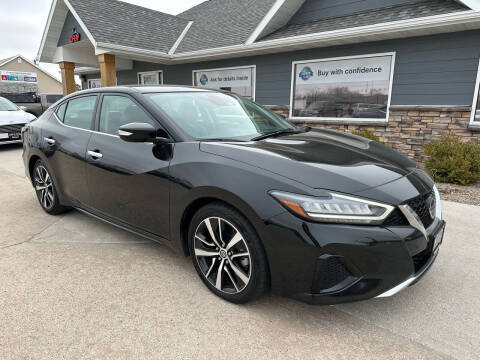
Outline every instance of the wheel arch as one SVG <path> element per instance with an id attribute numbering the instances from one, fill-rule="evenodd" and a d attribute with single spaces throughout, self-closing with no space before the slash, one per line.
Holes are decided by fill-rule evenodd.
<path id="1" fill-rule="evenodd" d="M 33 177 L 34 179 L 33 172 L 35 163 L 39 160 L 41 160 L 40 156 L 34 154 L 34 155 L 31 156 L 28 163 L 28 169 L 30 177 L 30 178 L 33 184 Z"/>
<path id="2" fill-rule="evenodd" d="M 260 216 L 256 213 L 250 205 L 236 195 L 224 190 L 216 189 L 206 189 L 204 188 L 197 191 L 198 195 L 191 198 L 185 207 L 182 213 L 178 224 L 179 238 L 182 252 L 186 256 L 190 256 L 188 246 L 188 229 L 193 215 L 201 208 L 208 204 L 216 202 L 221 203 L 230 207 L 242 214 L 253 227 L 262 242 L 261 238 L 259 228 L 263 223 Z"/>

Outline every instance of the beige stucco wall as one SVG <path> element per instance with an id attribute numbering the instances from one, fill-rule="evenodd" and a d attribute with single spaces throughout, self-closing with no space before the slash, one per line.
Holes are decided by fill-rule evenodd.
<path id="1" fill-rule="evenodd" d="M 29 72 L 33 72 L 37 73 L 38 83 L 38 89 L 39 93 L 62 94 L 62 84 L 45 73 L 22 59 L 21 64 L 16 60 L 19 58 L 14 58 L 13 60 L 7 63 L 2 66 L 0 66 L 0 70 L 15 71 Z"/>

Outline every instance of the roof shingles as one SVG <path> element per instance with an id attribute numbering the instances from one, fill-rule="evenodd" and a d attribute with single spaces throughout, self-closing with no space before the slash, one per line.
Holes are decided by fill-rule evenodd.
<path id="1" fill-rule="evenodd" d="M 194 22 L 176 49 L 176 54 L 244 44 L 274 4 L 276 0 L 208 0 L 176 16 L 171 15 L 123 2 L 116 0 L 69 0 L 71 4 L 97 42 L 120 45 L 135 48 L 168 53 L 190 21 Z M 450 13 L 467 10 L 467 8 L 454 0 L 431 0 L 417 1 L 361 12 L 345 16 L 328 18 L 304 23 L 291 23 L 257 41 L 258 42 L 277 39 L 389 22 Z"/>
<path id="2" fill-rule="evenodd" d="M 178 48 L 176 53 L 187 52 L 212 48 L 216 48 L 245 43 L 275 2 L 275 0 L 210 0 L 202 3 L 178 15 L 179 18 L 195 21 Z"/>
<path id="3" fill-rule="evenodd" d="M 103 1 L 95 0 L 69 0 L 72 6 L 78 14 L 93 37 L 96 42 L 106 43 L 167 53 L 188 24 L 187 20 L 167 14 L 116 0 Z"/>
<path id="4" fill-rule="evenodd" d="M 455 1 L 451 0 L 427 0 L 425 1 L 405 4 L 401 5 L 385 7 L 374 11 L 365 11 L 345 16 L 328 18 L 301 24 L 291 24 L 286 26 L 259 40 L 259 41 L 265 41 L 331 31 L 390 22 L 444 14 L 468 10 L 467 8 Z"/>

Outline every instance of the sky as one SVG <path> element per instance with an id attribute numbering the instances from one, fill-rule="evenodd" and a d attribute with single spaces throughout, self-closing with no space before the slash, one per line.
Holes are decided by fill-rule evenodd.
<path id="1" fill-rule="evenodd" d="M 46 23 L 52 0 L 0 0 L 0 14 L 2 14 L 0 25 L 0 59 L 2 59 L 19 54 L 23 55 L 28 59 L 33 61 L 37 54 Z M 196 5 L 205 0 L 123 0 L 123 1 L 156 10 L 175 15 Z M 41 63 L 40 67 L 59 79 L 60 77 L 59 69 L 57 64 L 47 64 Z"/>

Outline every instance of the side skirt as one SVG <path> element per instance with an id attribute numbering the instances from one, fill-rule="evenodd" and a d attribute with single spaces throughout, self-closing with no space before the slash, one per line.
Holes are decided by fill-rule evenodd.
<path id="1" fill-rule="evenodd" d="M 80 212 L 114 226 L 121 229 L 155 242 L 165 245 L 172 249 L 176 252 L 179 250 L 173 246 L 172 247 L 172 242 L 162 237 L 140 230 L 130 226 L 128 224 L 122 223 L 113 219 L 109 217 L 104 216 L 90 210 L 76 206 L 73 207 Z"/>

